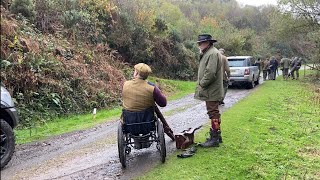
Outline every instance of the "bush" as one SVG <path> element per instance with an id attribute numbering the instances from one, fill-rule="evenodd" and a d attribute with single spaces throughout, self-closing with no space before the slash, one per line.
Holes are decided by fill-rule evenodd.
<path id="1" fill-rule="evenodd" d="M 22 15 L 32 22 L 34 19 L 36 13 L 35 10 L 35 6 L 32 0 L 13 0 L 12 4 L 10 8 L 12 13 L 18 14 L 20 13 Z"/>
<path id="2" fill-rule="evenodd" d="M 157 32 L 163 32 L 169 29 L 168 28 L 168 27 L 165 21 L 166 20 L 164 20 L 160 18 L 156 18 L 155 21 L 155 23 L 153 27 Z"/>

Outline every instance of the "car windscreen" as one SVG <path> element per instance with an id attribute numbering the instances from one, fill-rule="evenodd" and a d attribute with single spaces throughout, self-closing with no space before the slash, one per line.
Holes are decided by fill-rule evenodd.
<path id="1" fill-rule="evenodd" d="M 245 61 L 246 63 L 245 59 L 228 59 L 229 68 L 230 67 L 242 67 L 246 66 Z"/>

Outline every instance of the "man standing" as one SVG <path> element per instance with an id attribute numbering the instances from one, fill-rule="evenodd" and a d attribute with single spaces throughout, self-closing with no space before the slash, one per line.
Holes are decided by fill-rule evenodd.
<path id="1" fill-rule="evenodd" d="M 278 50 L 275 56 L 277 63 L 277 65 L 278 67 L 282 58 L 281 52 L 282 51 Z M 279 77 L 279 75 L 278 68 L 277 66 L 276 73 Z"/>
<path id="2" fill-rule="evenodd" d="M 219 51 L 221 53 L 221 57 L 223 62 L 223 83 L 224 95 L 222 100 L 220 104 L 223 105 L 225 104 L 224 101 L 227 91 L 229 83 L 230 73 L 230 69 L 228 63 L 227 57 L 224 55 L 225 51 L 223 48 L 220 48 Z"/>
<path id="3" fill-rule="evenodd" d="M 271 76 L 271 80 L 275 80 L 276 78 L 276 71 L 278 67 L 278 62 L 274 56 L 273 55 L 270 59 L 270 64 Z"/>
<path id="4" fill-rule="evenodd" d="M 201 146 L 206 147 L 218 147 L 220 142 L 222 142 L 220 126 L 221 121 L 220 116 L 219 108 L 218 107 L 220 102 L 223 98 L 224 91 L 223 90 L 223 64 L 221 56 L 219 52 L 212 44 L 218 41 L 214 40 L 210 34 L 203 34 L 198 36 L 198 46 L 201 52 L 200 57 L 200 61 L 199 65 L 198 72 L 197 86 L 195 92 L 195 98 L 206 102 L 207 113 L 211 121 L 210 136 L 207 141 L 201 144 Z"/>
<path id="5" fill-rule="evenodd" d="M 298 57 L 295 57 L 291 63 L 291 68 L 290 73 L 292 77 L 292 79 L 295 79 L 295 71 L 296 73 L 296 78 L 298 81 L 299 77 L 299 70 L 301 66 L 301 64 L 302 58 L 299 59 Z"/>
<path id="6" fill-rule="evenodd" d="M 269 65 L 269 61 L 267 57 L 266 57 L 264 61 L 262 63 L 263 79 L 265 81 L 266 81 L 268 74 Z"/>
<path id="7" fill-rule="evenodd" d="M 282 71 L 283 75 L 283 79 L 286 80 L 288 79 L 288 75 L 290 64 L 290 59 L 285 57 L 283 58 L 282 58 L 280 62 L 281 68 L 283 72 Z"/>
<path id="8" fill-rule="evenodd" d="M 261 70 L 261 66 L 262 62 L 260 57 L 258 57 L 254 64 L 256 65 L 254 66 L 258 66 L 258 76 L 260 79 Z"/>

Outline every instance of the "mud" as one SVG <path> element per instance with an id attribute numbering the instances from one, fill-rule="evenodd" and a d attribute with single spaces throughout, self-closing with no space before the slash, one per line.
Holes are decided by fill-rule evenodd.
<path id="1" fill-rule="evenodd" d="M 78 131 L 50 138 L 44 141 L 19 145 L 16 147 L 16 151 L 12 160 L 1 172 L 1 180 L 22 179 L 37 179 L 41 180 L 46 179 L 131 179 L 143 174 L 151 168 L 160 163 L 160 156 L 154 144 L 149 148 L 141 150 L 133 150 L 129 156 L 127 168 L 123 170 L 119 161 L 117 147 L 117 128 L 118 120 L 114 120 L 88 130 Z M 202 125 L 208 122 L 208 118 L 206 112 L 205 103 L 194 99 L 192 93 L 181 99 L 169 102 L 167 107 L 159 109 L 164 113 L 170 126 L 176 133 L 188 128 Z M 225 105 L 219 108 L 223 112 L 237 102 L 245 97 L 257 88 L 257 87 L 252 90 L 242 89 L 229 89 L 225 101 Z M 175 143 L 166 136 L 167 155 L 176 152 Z"/>

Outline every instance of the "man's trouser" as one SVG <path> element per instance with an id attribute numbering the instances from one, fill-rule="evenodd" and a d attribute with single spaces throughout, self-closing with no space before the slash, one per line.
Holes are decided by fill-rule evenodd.
<path id="1" fill-rule="evenodd" d="M 283 78 L 285 79 L 289 78 L 288 77 L 289 68 L 284 68 L 283 71 Z"/>
<path id="2" fill-rule="evenodd" d="M 268 76 L 268 80 L 271 80 L 271 75 L 272 77 L 271 73 L 271 69 L 269 69 L 267 70 Z"/>
<path id="3" fill-rule="evenodd" d="M 229 82 L 227 80 L 223 80 L 223 83 L 224 95 L 222 102 L 224 101 L 228 88 Z"/>
<path id="4" fill-rule="evenodd" d="M 299 70 L 295 69 L 296 70 L 293 70 L 291 74 L 293 80 L 294 78 L 295 80 L 295 71 L 296 73 L 296 79 L 300 78 L 299 77 Z"/>
<path id="5" fill-rule="evenodd" d="M 218 101 L 206 101 L 207 113 L 209 117 L 211 120 L 211 125 L 213 130 L 219 131 L 221 132 L 220 128 L 220 124 L 221 122 L 219 108 L 218 109 L 220 102 Z"/>
<path id="6" fill-rule="evenodd" d="M 276 73 L 275 69 L 271 69 L 270 71 L 271 71 L 269 75 L 270 78 L 268 78 L 272 80 L 275 79 L 275 73 Z"/>
<path id="7" fill-rule="evenodd" d="M 206 103 L 207 113 L 210 119 L 219 119 L 220 117 L 219 107 L 218 109 L 220 102 L 218 101 L 206 101 Z"/>
<path id="8" fill-rule="evenodd" d="M 263 70 L 263 80 L 266 80 L 268 73 L 268 71 L 267 70 Z"/>

